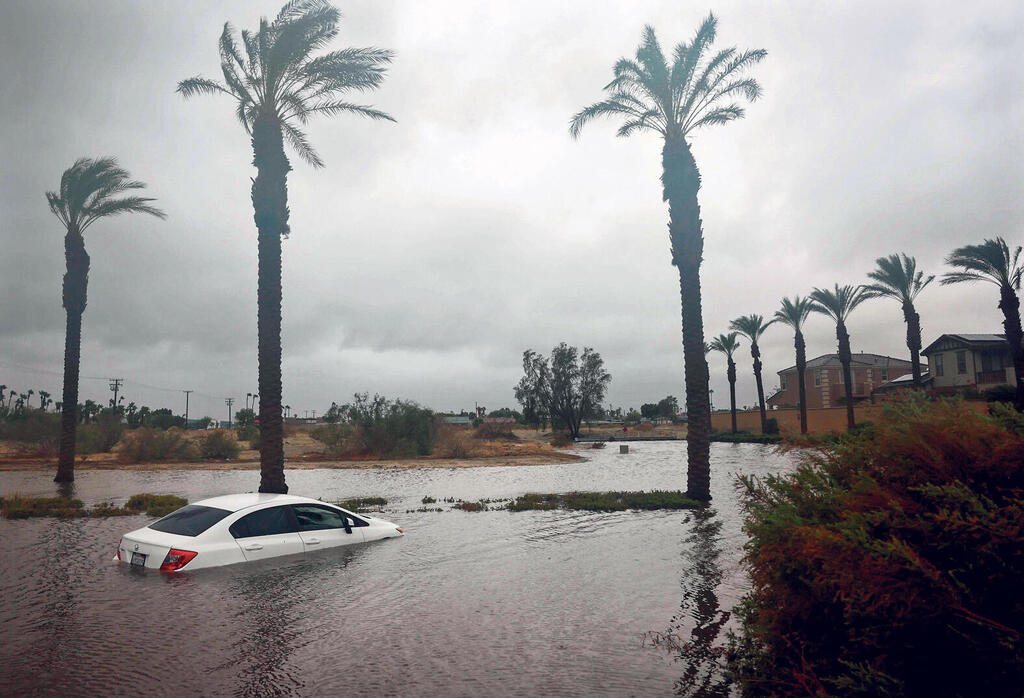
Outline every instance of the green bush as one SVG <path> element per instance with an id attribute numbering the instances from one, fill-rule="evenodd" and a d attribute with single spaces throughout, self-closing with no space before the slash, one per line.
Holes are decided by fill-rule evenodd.
<path id="1" fill-rule="evenodd" d="M 120 460 L 125 463 L 137 463 L 171 461 L 184 461 L 195 460 L 198 456 L 198 451 L 193 443 L 186 439 L 180 429 L 171 428 L 164 431 L 146 427 L 135 430 L 123 439 L 118 448 Z"/>
<path id="2" fill-rule="evenodd" d="M 979 415 L 959 401 L 930 402 L 914 394 L 888 404 L 883 419 L 872 427 L 805 451 L 796 470 L 788 475 L 743 478 L 751 591 L 737 609 L 743 629 L 730 648 L 730 670 L 746 695 L 1019 696 L 1024 682 L 1024 593 L 1024 437 L 1010 431 L 995 418 Z"/>
<path id="3" fill-rule="evenodd" d="M 372 497 L 353 498 L 335 502 L 336 505 L 351 512 L 361 512 L 371 509 L 378 510 L 382 507 L 387 504 L 387 500 L 382 497 L 370 496 Z"/>
<path id="4" fill-rule="evenodd" d="M 136 515 L 143 512 L 152 517 L 162 517 L 187 504 L 187 500 L 177 496 L 145 494 L 133 495 L 122 508 L 108 502 L 99 504 L 87 509 L 80 500 L 63 497 L 26 497 L 16 494 L 5 498 L 0 498 L 0 516 L 9 519 L 19 519 L 43 517 L 60 518 L 69 518 L 123 516 Z"/>
<path id="5" fill-rule="evenodd" d="M 26 412 L 12 414 L 0 422 L 0 440 L 17 442 L 23 449 L 27 449 L 42 457 L 49 457 L 57 454 L 60 434 L 60 415 L 39 410 L 31 410 Z"/>
<path id="6" fill-rule="evenodd" d="M 348 454 L 355 456 L 388 457 L 404 457 L 431 454 L 437 435 L 437 419 L 432 411 L 410 401 L 397 400 L 391 401 L 379 395 L 369 398 L 368 393 L 356 394 L 353 403 L 338 407 L 339 418 L 353 429 Z"/>
<path id="7" fill-rule="evenodd" d="M 241 447 L 231 432 L 227 430 L 212 430 L 197 439 L 200 454 L 204 459 L 219 460 L 229 460 L 237 457 L 241 450 Z"/>
<path id="8" fill-rule="evenodd" d="M 323 444 L 325 454 L 339 456 L 351 452 L 352 444 L 353 427 L 347 424 L 340 424 L 330 423 L 316 426 L 310 433 L 311 438 Z"/>
<path id="9" fill-rule="evenodd" d="M 557 448 L 566 448 L 572 446 L 574 442 L 573 441 L 566 432 L 559 431 L 554 433 L 551 438 L 551 445 Z"/>
<path id="10" fill-rule="evenodd" d="M 98 416 L 93 423 L 79 426 L 77 430 L 76 441 L 76 452 L 80 454 L 105 453 L 112 452 L 122 437 L 124 430 L 119 414 L 104 413 Z"/>
<path id="11" fill-rule="evenodd" d="M 1014 386 L 1008 385 L 998 385 L 984 391 L 983 395 L 986 400 L 990 402 L 1007 402 L 1014 403 L 1016 396 L 1016 390 Z"/>

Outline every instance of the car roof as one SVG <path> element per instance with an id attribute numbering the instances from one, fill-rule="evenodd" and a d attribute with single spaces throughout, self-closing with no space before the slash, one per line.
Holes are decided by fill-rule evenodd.
<path id="1" fill-rule="evenodd" d="M 315 499 L 294 495 L 259 493 L 228 494 L 191 503 L 200 506 L 206 506 L 234 512 L 258 505 L 275 504 L 324 503 Z"/>

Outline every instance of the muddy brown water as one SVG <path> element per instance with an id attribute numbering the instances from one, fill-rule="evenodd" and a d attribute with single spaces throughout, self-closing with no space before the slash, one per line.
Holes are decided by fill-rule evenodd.
<path id="1" fill-rule="evenodd" d="M 673 695 L 691 667 L 672 652 L 644 645 L 645 631 L 682 632 L 738 599 L 747 583 L 738 563 L 744 542 L 734 483 L 737 473 L 766 474 L 788 469 L 791 459 L 761 445 L 712 444 L 714 527 L 698 526 L 689 512 L 460 512 L 439 501 L 446 511 L 406 513 L 424 497 L 503 498 L 530 492 L 678 489 L 685 485 L 685 442 L 633 444 L 627 456 L 614 449 L 580 451 L 588 461 L 547 466 L 467 469 L 289 471 L 290 492 L 329 500 L 378 494 L 390 500 L 381 516 L 406 528 L 406 538 L 174 576 L 132 571 L 111 561 L 120 535 L 152 520 L 142 516 L 104 519 L 0 521 L 0 695 L 345 695 L 513 695 L 518 696 Z M 74 492 L 87 503 L 120 502 L 139 492 L 170 493 L 196 500 L 225 493 L 252 491 L 259 481 L 254 471 L 81 471 Z M 48 473 L 0 473 L 0 494 L 53 495 L 57 492 Z"/>

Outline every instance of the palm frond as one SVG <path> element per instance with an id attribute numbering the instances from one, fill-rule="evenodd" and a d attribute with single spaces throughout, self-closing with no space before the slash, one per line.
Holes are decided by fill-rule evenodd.
<path id="1" fill-rule="evenodd" d="M 730 322 L 729 329 L 736 331 L 748 338 L 752 344 L 758 343 L 759 339 L 770 325 L 774 324 L 775 319 L 767 321 L 759 314 L 751 314 L 737 318 Z"/>
<path id="2" fill-rule="evenodd" d="M 80 158 L 61 175 L 60 192 L 46 192 L 46 198 L 50 209 L 66 227 L 74 227 L 81 233 L 98 219 L 124 213 L 144 213 L 166 219 L 166 214 L 151 204 L 155 199 L 141 196 L 111 197 L 125 192 L 145 188 L 145 183 L 131 179 L 128 171 L 120 167 L 114 157 Z"/>
<path id="3" fill-rule="evenodd" d="M 850 285 L 840 286 L 836 283 L 834 290 L 815 288 L 809 296 L 813 303 L 811 311 L 827 315 L 837 322 L 845 322 L 851 313 L 863 302 L 875 296 L 863 286 L 859 285 L 855 286 Z"/>
<path id="4" fill-rule="evenodd" d="M 951 266 L 960 267 L 960 271 L 944 274 L 939 283 L 945 285 L 969 281 L 986 281 L 999 286 L 1006 285 L 1016 290 L 1020 289 L 1024 268 L 1020 264 L 1021 247 L 1010 248 L 1001 236 L 994 239 L 987 239 L 981 244 L 964 246 L 953 251 L 944 261 Z"/>
<path id="5" fill-rule="evenodd" d="M 288 121 L 281 121 L 282 132 L 285 138 L 300 157 L 315 168 L 321 168 L 325 165 L 309 142 L 305 134 L 300 130 Z"/>
<path id="6" fill-rule="evenodd" d="M 722 334 L 712 339 L 709 345 L 710 350 L 717 351 L 725 354 L 730 359 L 732 359 L 733 354 L 741 345 L 737 340 L 738 336 L 738 332 L 734 331 L 727 334 Z"/>
<path id="7" fill-rule="evenodd" d="M 329 115 L 334 115 L 346 112 L 356 114 L 377 120 L 386 120 L 394 122 L 396 120 L 388 114 L 384 112 L 371 107 L 338 101 L 326 102 L 313 105 L 308 108 L 309 114 L 318 113 L 323 113 Z"/>
<path id="8" fill-rule="evenodd" d="M 780 322 L 789 326 L 799 332 L 811 311 L 812 302 L 810 298 L 795 296 L 792 300 L 787 297 L 782 299 L 780 309 L 775 312 L 774 317 L 775 321 Z"/>

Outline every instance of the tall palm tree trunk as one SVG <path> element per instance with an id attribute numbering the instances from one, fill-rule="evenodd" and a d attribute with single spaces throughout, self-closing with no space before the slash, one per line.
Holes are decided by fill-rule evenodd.
<path id="1" fill-rule="evenodd" d="M 751 352 L 753 359 L 753 368 L 758 398 L 761 427 L 761 432 L 766 434 L 767 421 L 762 378 L 762 363 L 760 360 L 760 353 L 758 344 L 752 341 L 751 348 Z"/>
<path id="2" fill-rule="evenodd" d="M 710 431 L 708 417 L 710 411 L 709 378 L 704 341 L 699 271 L 702 260 L 703 244 L 699 204 L 697 197 L 700 186 L 700 175 L 691 151 L 681 135 L 666 136 L 662 154 L 663 166 L 663 198 L 669 203 L 669 230 L 673 263 L 679 272 L 687 413 L 688 417 L 687 438 L 687 488 L 689 496 L 700 501 L 710 501 Z"/>
<path id="3" fill-rule="evenodd" d="M 735 392 L 735 386 L 737 377 L 736 370 L 736 365 L 730 356 L 728 362 L 727 374 L 730 388 L 731 429 L 734 434 L 738 432 L 737 425 L 736 403 Z"/>
<path id="4" fill-rule="evenodd" d="M 838 322 L 836 332 L 838 341 L 839 357 L 842 367 L 848 425 L 848 429 L 853 429 L 855 425 L 855 418 L 853 402 L 853 391 L 851 367 L 852 357 L 849 335 L 844 323 Z"/>
<path id="5" fill-rule="evenodd" d="M 258 118 L 254 123 L 252 140 L 255 166 L 259 170 L 251 188 L 255 222 L 258 230 L 258 367 L 261 473 L 260 493 L 288 493 L 284 472 L 281 360 L 281 305 L 282 301 L 281 264 L 281 238 L 288 233 L 287 174 L 291 168 L 284 151 L 281 126 L 273 121 Z"/>
<path id="6" fill-rule="evenodd" d="M 1007 341 L 1010 345 L 1014 367 L 1016 383 L 1015 406 L 1018 411 L 1024 412 L 1024 331 L 1022 327 L 1019 309 L 1020 302 L 1012 287 L 1001 284 L 999 309 L 1004 313 L 1004 330 Z"/>
<path id="7" fill-rule="evenodd" d="M 920 360 L 921 340 L 920 317 L 912 303 L 908 303 L 904 302 L 902 308 L 907 328 L 907 345 L 911 356 L 913 385 L 916 387 L 921 387 L 922 376 L 921 373 Z"/>
<path id="8" fill-rule="evenodd" d="M 65 238 L 66 272 L 63 279 L 62 300 L 66 313 L 66 325 L 62 411 L 58 467 L 54 482 L 74 482 L 74 465 L 76 446 L 77 413 L 79 384 L 82 316 L 87 302 L 87 288 L 90 259 L 85 249 L 84 240 L 76 226 L 69 225 Z"/>
<path id="9" fill-rule="evenodd" d="M 801 433 L 806 434 L 808 430 L 807 419 L 806 392 L 806 347 L 804 338 L 802 333 L 798 330 L 795 334 L 796 366 L 797 370 Z"/>

